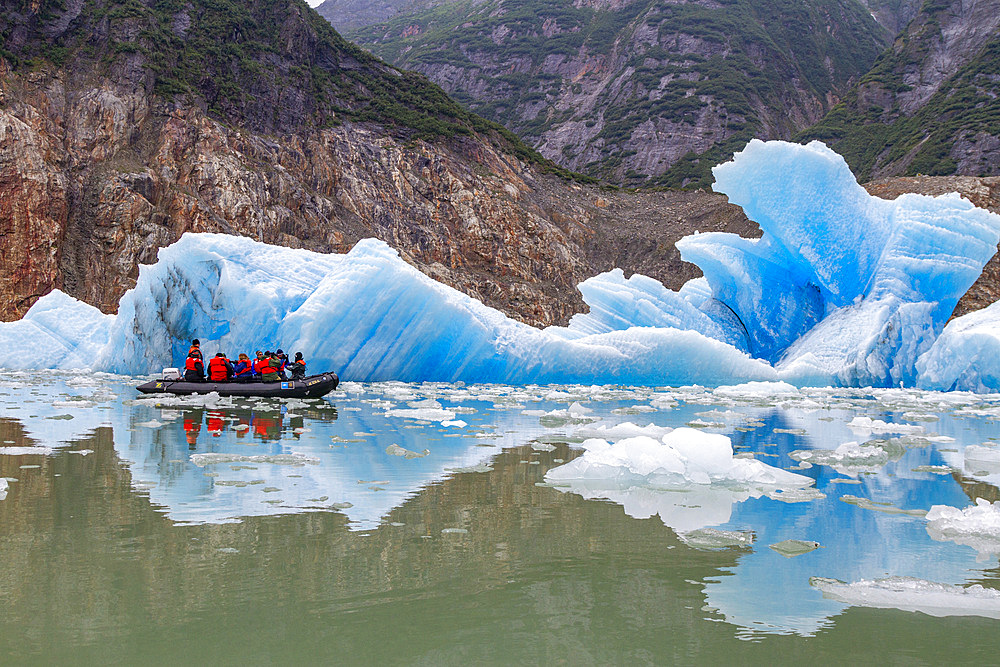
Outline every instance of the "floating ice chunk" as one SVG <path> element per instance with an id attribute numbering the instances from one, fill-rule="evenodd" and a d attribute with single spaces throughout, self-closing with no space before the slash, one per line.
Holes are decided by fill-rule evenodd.
<path id="1" fill-rule="evenodd" d="M 417 452 L 406 449 L 394 443 L 388 446 L 385 451 L 388 454 L 394 456 L 400 456 L 406 459 L 421 458 L 430 454 L 430 450 L 425 448 L 422 452 Z"/>
<path id="2" fill-rule="evenodd" d="M 545 480 L 556 484 L 582 481 L 606 483 L 611 488 L 627 488 L 631 486 L 643 486 L 653 488 L 675 488 L 691 484 L 734 483 L 765 485 L 780 487 L 804 487 L 814 483 L 810 478 L 773 467 L 756 460 L 734 458 L 730 439 L 722 435 L 705 433 L 691 428 L 679 428 L 661 437 L 659 441 L 647 436 L 628 437 L 613 444 L 598 440 L 588 440 L 581 444 L 586 450 L 580 458 L 546 472 Z"/>
<path id="3" fill-rule="evenodd" d="M 813 449 L 809 450 L 796 450 L 789 453 L 790 457 L 801 462 L 832 467 L 842 474 L 856 474 L 863 471 L 875 471 L 891 461 L 900 459 L 906 450 L 900 443 L 890 440 L 875 440 L 862 444 L 853 441 L 841 444 L 834 450 Z"/>
<path id="4" fill-rule="evenodd" d="M 289 465 L 298 466 L 308 464 L 317 464 L 321 461 L 317 458 L 293 452 L 286 454 L 262 455 L 244 455 L 224 453 L 204 453 L 192 454 L 190 458 L 191 462 L 200 467 L 219 464 L 240 462 L 267 463 L 278 465 Z"/>
<path id="5" fill-rule="evenodd" d="M 990 557 L 1000 554 L 1000 502 L 991 503 L 978 497 L 975 505 L 963 509 L 942 505 L 933 505 L 926 515 L 928 534 L 937 541 L 949 541 L 974 548 L 981 558 Z"/>
<path id="6" fill-rule="evenodd" d="M 730 397 L 744 399 L 757 399 L 775 397 L 783 397 L 795 395 L 799 395 L 800 391 L 797 387 L 782 381 L 768 382 L 753 381 L 736 385 L 725 385 L 717 387 L 713 392 L 716 396 Z"/>
<path id="7" fill-rule="evenodd" d="M 968 445 L 964 451 L 964 467 L 966 471 L 971 473 L 975 476 L 981 476 L 982 473 L 991 474 L 1000 472 L 1000 449 L 977 445 Z"/>
<path id="8" fill-rule="evenodd" d="M 926 516 L 927 511 L 918 509 L 905 509 L 896 507 L 889 503 L 876 502 L 870 499 L 847 494 L 840 496 L 839 500 L 863 509 L 881 512 L 888 514 L 913 516 L 922 518 Z"/>
<path id="9" fill-rule="evenodd" d="M 1000 590 L 985 588 L 977 584 L 965 587 L 945 584 L 909 577 L 893 577 L 877 580 L 862 580 L 852 583 L 826 578 L 814 577 L 809 580 L 811 585 L 823 592 L 824 597 L 854 606 L 919 612 L 935 617 L 958 616 L 980 616 L 1000 620 Z"/>
<path id="10" fill-rule="evenodd" d="M 576 428 L 573 432 L 574 437 L 590 438 L 610 441 L 639 436 L 647 436 L 658 440 L 673 430 L 671 427 L 666 427 L 649 424 L 645 426 L 640 426 L 631 422 L 624 422 L 616 425 L 582 426 Z"/>
<path id="11" fill-rule="evenodd" d="M 911 435 L 921 435 L 926 432 L 923 426 L 917 425 L 894 423 L 888 423 L 882 420 L 874 419 L 864 416 L 856 416 L 846 425 L 852 430 L 856 432 L 869 434 L 874 433 L 891 433 Z"/>
<path id="12" fill-rule="evenodd" d="M 4 478 L 0 478 L 0 502 L 6 498 L 8 491 L 8 481 Z"/>
<path id="13" fill-rule="evenodd" d="M 49 447 L 41 446 L 9 446 L 5 447 L 0 447 L 0 455 L 16 456 L 33 455 L 49 455 L 53 454 L 55 450 Z"/>
<path id="14" fill-rule="evenodd" d="M 438 422 L 454 421 L 456 415 L 453 411 L 437 407 L 425 407 L 421 408 L 416 408 L 404 409 L 400 408 L 387 410 L 388 416 L 419 420 Z"/>
<path id="15" fill-rule="evenodd" d="M 750 548 L 754 542 L 755 538 L 753 531 L 728 531 L 709 528 L 704 528 L 685 532 L 678 532 L 678 538 L 689 547 L 702 550 L 715 550 L 731 548 L 738 548 L 743 549 Z"/>
<path id="16" fill-rule="evenodd" d="M 788 539 L 768 546 L 768 547 L 784 556 L 789 558 L 802 555 L 813 551 L 821 546 L 818 542 L 794 539 Z"/>

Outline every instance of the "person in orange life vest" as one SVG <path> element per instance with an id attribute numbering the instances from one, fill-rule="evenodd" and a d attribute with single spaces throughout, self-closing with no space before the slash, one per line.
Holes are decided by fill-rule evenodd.
<path id="1" fill-rule="evenodd" d="M 233 370 L 233 379 L 241 381 L 247 381 L 251 379 L 253 374 L 253 371 L 249 357 L 245 354 L 241 353 L 238 358 Z"/>
<path id="2" fill-rule="evenodd" d="M 188 356 L 192 356 L 193 353 L 197 353 L 198 358 L 203 358 L 200 348 L 200 343 L 199 339 L 193 339 L 191 345 L 189 349 Z"/>
<path id="3" fill-rule="evenodd" d="M 306 365 L 301 352 L 297 352 L 295 355 L 295 360 L 290 365 L 291 380 L 300 380 L 305 377 Z"/>
<path id="4" fill-rule="evenodd" d="M 204 381 L 204 365 L 202 361 L 201 354 L 199 350 L 192 348 L 192 351 L 186 359 L 185 364 L 184 380 L 188 382 L 200 382 Z"/>
<path id="5" fill-rule="evenodd" d="M 208 380 L 214 382 L 226 382 L 232 377 L 232 370 L 230 365 L 223 352 L 219 352 L 209 361 L 208 370 Z"/>
<path id="6" fill-rule="evenodd" d="M 277 382 L 282 379 L 279 374 L 279 370 L 281 366 L 281 362 L 275 354 L 270 354 L 265 363 L 261 368 L 261 380 L 264 382 Z"/>

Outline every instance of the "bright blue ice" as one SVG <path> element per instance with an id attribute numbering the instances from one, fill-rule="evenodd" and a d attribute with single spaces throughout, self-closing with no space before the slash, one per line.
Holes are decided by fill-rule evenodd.
<path id="1" fill-rule="evenodd" d="M 956 303 L 981 273 L 1000 240 L 1000 218 L 953 194 L 937 198 L 910 194 L 889 202 L 869 195 L 854 178 L 843 159 L 824 145 L 753 141 L 714 172 L 717 191 L 727 194 L 763 231 L 759 240 L 722 233 L 694 234 L 677 243 L 683 258 L 698 265 L 705 275 L 674 292 L 648 277 L 613 271 L 585 280 L 579 287 L 588 308 L 565 327 L 534 329 L 423 275 L 382 242 L 366 239 L 345 255 L 328 255 L 266 245 L 226 235 L 189 234 L 159 252 L 157 264 L 141 267 L 136 287 L 124 296 L 114 318 L 57 293 L 39 301 L 21 322 L 0 324 L 0 368 L 90 368 L 138 375 L 181 364 L 191 338 L 200 338 L 207 353 L 282 349 L 303 352 L 311 370 L 336 370 L 344 379 L 540 383 L 629 384 L 649 385 L 784 380 L 797 384 L 998 388 L 1000 372 L 988 367 L 995 353 L 958 369 L 971 348 L 961 319 L 935 344 Z M 977 332 L 999 329 L 991 320 L 976 322 Z"/>

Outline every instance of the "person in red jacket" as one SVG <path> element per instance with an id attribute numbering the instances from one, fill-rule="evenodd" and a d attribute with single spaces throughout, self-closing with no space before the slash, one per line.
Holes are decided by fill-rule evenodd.
<path id="1" fill-rule="evenodd" d="M 219 352 L 209 361 L 208 368 L 208 379 L 212 382 L 225 382 L 232 378 L 232 369 L 231 365 L 223 352 Z"/>

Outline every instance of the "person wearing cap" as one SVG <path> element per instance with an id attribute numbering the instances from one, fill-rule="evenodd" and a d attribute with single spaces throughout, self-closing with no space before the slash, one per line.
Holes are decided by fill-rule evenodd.
<path id="1" fill-rule="evenodd" d="M 254 378 L 260 380 L 263 366 L 266 364 L 266 356 L 262 351 L 258 350 L 256 352 L 256 358 L 253 360 L 251 365 Z"/>
<path id="2" fill-rule="evenodd" d="M 295 360 L 289 366 L 292 380 L 300 380 L 305 377 L 306 365 L 301 352 L 297 352 L 295 355 Z"/>
<path id="3" fill-rule="evenodd" d="M 200 348 L 200 339 L 193 339 L 192 343 L 189 350 L 187 357 L 196 356 L 198 358 L 204 360 Z"/>

